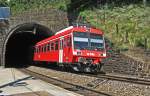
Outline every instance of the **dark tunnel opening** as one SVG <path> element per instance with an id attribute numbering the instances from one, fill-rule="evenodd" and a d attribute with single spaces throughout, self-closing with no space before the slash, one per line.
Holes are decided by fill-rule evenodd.
<path id="1" fill-rule="evenodd" d="M 4 58 L 5 62 L 5 67 L 12 67 L 19 68 L 17 67 L 21 68 L 19 67 L 25 67 L 31 64 L 32 62 L 33 54 L 34 50 L 34 46 L 38 41 L 43 40 L 43 39 L 53 35 L 53 32 L 51 31 L 47 28 L 41 25 L 36 26 L 36 32 L 34 33 L 33 31 L 35 27 L 35 24 L 26 24 L 28 25 L 24 25 L 18 28 L 13 32 L 12 33 L 8 38 L 7 42 L 6 40 L 5 54 Z"/>
<path id="2" fill-rule="evenodd" d="M 33 47 L 35 42 L 34 40 L 35 38 L 33 34 L 29 33 L 19 33 L 9 38 L 9 40 L 6 46 L 6 60 L 5 64 L 6 62 L 6 67 L 18 67 L 27 65 L 27 63 L 30 63 L 30 59 L 32 59 L 32 54 L 33 48 L 31 47 Z"/>

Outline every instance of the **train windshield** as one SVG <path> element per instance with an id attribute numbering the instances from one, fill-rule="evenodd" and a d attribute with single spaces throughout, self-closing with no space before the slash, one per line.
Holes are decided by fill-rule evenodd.
<path id="1" fill-rule="evenodd" d="M 98 34 L 86 32 L 74 32 L 73 37 L 74 35 L 74 48 L 76 49 L 80 49 L 80 50 L 84 49 L 91 50 L 103 50 L 104 48 L 104 43 L 103 36 Z"/>

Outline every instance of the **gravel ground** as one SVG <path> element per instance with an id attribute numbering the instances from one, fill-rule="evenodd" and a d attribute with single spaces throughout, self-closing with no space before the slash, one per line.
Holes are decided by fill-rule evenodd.
<path id="1" fill-rule="evenodd" d="M 36 72 L 41 72 L 39 73 L 44 74 L 51 77 L 56 78 L 61 78 L 59 79 L 64 80 L 69 82 L 73 82 L 74 84 L 78 84 L 79 83 L 85 85 L 83 84 L 87 84 L 85 83 L 93 80 L 95 80 L 95 78 L 93 77 L 91 77 L 80 75 L 67 72 L 58 71 L 50 69 L 39 67 L 32 66 L 27 69 L 29 69 Z"/>
<path id="2" fill-rule="evenodd" d="M 27 68 L 29 69 L 36 72 L 40 72 L 42 74 L 46 74 L 46 75 L 54 78 L 58 78 L 67 82 L 74 83 L 72 84 L 77 84 L 89 87 L 90 88 L 92 88 L 94 87 L 90 87 L 87 85 L 92 84 L 92 80 L 93 82 L 94 80 L 98 83 L 93 83 L 96 84 L 94 85 L 99 85 L 95 87 L 94 88 L 94 89 L 99 91 L 105 93 L 109 94 L 113 96 L 150 96 L 150 86 L 147 86 L 135 84 L 123 82 L 117 81 L 108 80 L 100 79 L 93 77 L 92 77 L 76 74 L 66 72 L 58 71 L 51 69 L 40 67 L 31 66 L 31 67 Z"/>
<path id="3" fill-rule="evenodd" d="M 114 96 L 150 96 L 150 86 L 139 85 L 135 84 L 128 83 L 115 81 L 109 81 L 106 83 L 102 83 L 104 84 L 98 85 L 100 86 L 96 88 L 96 90 L 100 90 L 102 92 L 106 92 Z"/>

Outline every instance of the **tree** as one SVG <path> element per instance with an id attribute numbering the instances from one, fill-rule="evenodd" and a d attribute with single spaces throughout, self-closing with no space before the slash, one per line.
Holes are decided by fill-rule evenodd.
<path id="1" fill-rule="evenodd" d="M 148 0 L 143 0 L 144 7 L 145 5 L 146 7 L 147 1 Z"/>
<path id="2" fill-rule="evenodd" d="M 0 0 L 0 7 L 3 7 L 8 6 L 8 0 Z"/>

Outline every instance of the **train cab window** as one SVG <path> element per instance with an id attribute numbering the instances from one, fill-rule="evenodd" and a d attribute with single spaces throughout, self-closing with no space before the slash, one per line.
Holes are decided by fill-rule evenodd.
<path id="1" fill-rule="evenodd" d="M 56 41 L 55 44 L 55 50 L 58 50 L 58 41 Z"/>
<path id="2" fill-rule="evenodd" d="M 51 50 L 54 50 L 54 43 L 51 43 Z"/>

